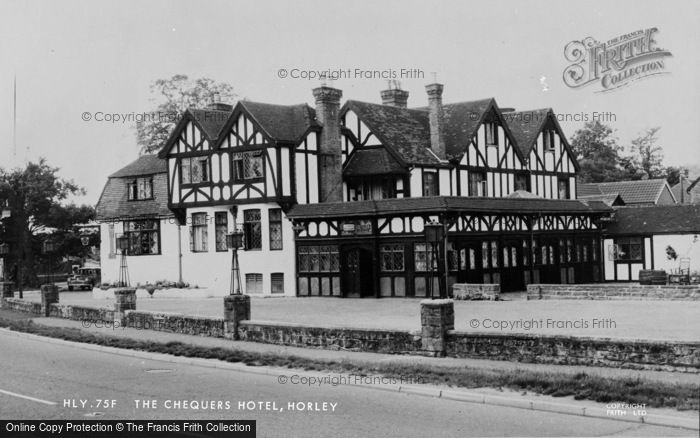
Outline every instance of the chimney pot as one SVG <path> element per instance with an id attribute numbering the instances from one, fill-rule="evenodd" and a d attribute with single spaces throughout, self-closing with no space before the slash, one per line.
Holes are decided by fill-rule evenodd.
<path id="1" fill-rule="evenodd" d="M 380 93 L 383 105 L 387 105 L 402 108 L 407 108 L 407 103 L 409 92 L 407 91 L 396 88 L 392 89 L 391 88 L 381 91 Z"/>

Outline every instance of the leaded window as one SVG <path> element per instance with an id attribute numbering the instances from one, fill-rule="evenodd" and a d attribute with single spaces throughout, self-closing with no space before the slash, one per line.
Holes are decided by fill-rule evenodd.
<path id="1" fill-rule="evenodd" d="M 128 238 L 129 246 L 128 255 L 147 255 L 160 254 L 160 235 L 159 222 L 156 218 L 152 220 L 141 220 L 124 222 L 124 233 Z"/>
<path id="2" fill-rule="evenodd" d="M 249 152 L 235 153 L 232 157 L 232 181 L 238 181 L 251 180 L 264 177 L 264 164 L 262 151 L 251 151 Z"/>
<path id="3" fill-rule="evenodd" d="M 215 212 L 215 231 L 216 247 L 216 251 L 227 251 L 228 247 L 227 248 L 226 236 L 228 232 L 228 216 L 227 212 Z"/>
<path id="4" fill-rule="evenodd" d="M 141 178 L 137 178 L 128 182 L 128 200 L 138 200 L 153 199 L 153 188 L 152 190 L 153 181 L 151 177 L 145 177 Z"/>
<path id="5" fill-rule="evenodd" d="M 340 268 L 339 250 L 337 245 L 325 245 L 323 246 L 301 246 L 297 248 L 298 267 L 298 271 L 307 273 L 312 272 L 339 272 Z"/>
<path id="6" fill-rule="evenodd" d="M 262 238 L 261 217 L 261 213 L 260 209 L 244 210 L 244 225 L 245 241 L 246 245 L 244 249 L 249 250 L 262 249 Z"/>
<path id="7" fill-rule="evenodd" d="M 382 272 L 396 272 L 404 270 L 404 249 L 402 244 L 393 244 L 391 245 L 382 245 L 380 248 L 380 267 Z"/>
<path id="8" fill-rule="evenodd" d="M 429 270 L 430 265 L 434 270 L 435 266 L 431 249 L 429 245 L 425 243 L 415 243 L 414 246 L 414 262 L 415 270 L 424 272 Z"/>
<path id="9" fill-rule="evenodd" d="M 642 241 L 642 237 L 630 237 L 626 238 L 617 238 L 617 260 L 634 261 L 640 261 L 644 258 L 642 256 L 643 250 Z"/>
<path id="10" fill-rule="evenodd" d="M 269 209 L 269 228 L 270 250 L 283 250 L 282 231 L 282 210 L 279 208 Z"/>
<path id="11" fill-rule="evenodd" d="M 183 184 L 194 184 L 209 181 L 209 162 L 207 157 L 190 157 L 188 158 L 183 158 L 180 163 L 181 177 Z"/>

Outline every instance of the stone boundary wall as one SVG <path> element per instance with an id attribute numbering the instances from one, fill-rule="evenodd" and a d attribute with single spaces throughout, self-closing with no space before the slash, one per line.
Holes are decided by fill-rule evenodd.
<path id="1" fill-rule="evenodd" d="M 483 284 L 461 283 L 455 283 L 453 286 L 452 292 L 454 300 L 498 300 L 500 295 L 500 284 Z"/>
<path id="2" fill-rule="evenodd" d="M 224 337 L 224 318 L 189 316 L 176 313 L 165 313 L 129 310 L 125 312 L 126 326 L 132 328 L 147 330 L 151 330 L 193 335 L 213 337 Z"/>
<path id="3" fill-rule="evenodd" d="M 16 298 L 3 298 L 1 308 L 7 310 L 38 315 L 42 315 L 42 308 L 41 303 L 28 301 L 22 299 Z"/>
<path id="4" fill-rule="evenodd" d="M 248 320 L 240 322 L 237 334 L 240 340 L 296 347 L 398 354 L 427 355 L 444 355 L 448 357 L 499 360 L 515 362 L 591 366 L 700 373 L 700 342 L 657 341 L 522 334 L 476 333 L 457 331 L 447 328 L 444 334 L 441 352 L 425 349 L 426 336 L 433 338 L 437 334 L 414 331 L 309 326 L 298 324 Z M 229 337 L 223 318 L 188 316 L 177 314 L 130 310 L 125 312 L 126 326 L 134 328 L 213 337 Z M 51 316 L 76 320 L 113 321 L 114 310 L 50 304 Z M 2 300 L 2 309 L 41 315 L 41 304 L 12 298 Z"/>
<path id="5" fill-rule="evenodd" d="M 115 317 L 113 310 L 102 308 L 96 308 L 55 304 L 50 304 L 50 317 L 54 317 L 81 321 L 104 322 L 113 322 Z"/>
<path id="6" fill-rule="evenodd" d="M 595 338 L 535 335 L 472 333 L 456 331 L 448 331 L 446 335 L 446 353 L 447 357 L 499 360 L 518 362 L 563 365 L 577 365 L 695 373 L 700 373 L 700 342 L 656 341 L 625 339 Z"/>
<path id="7" fill-rule="evenodd" d="M 660 285 L 616 284 L 601 284 L 562 285 L 556 284 L 532 284 L 527 286 L 527 300 L 545 299 L 596 300 L 663 300 L 676 301 L 680 300 L 691 301 L 700 301 L 700 286 Z"/>
<path id="8" fill-rule="evenodd" d="M 398 354 L 417 354 L 421 352 L 421 333 L 415 332 L 374 329 L 316 327 L 297 324 L 255 321 L 244 321 L 240 324 L 238 332 L 241 341 L 246 341 L 307 348 Z"/>

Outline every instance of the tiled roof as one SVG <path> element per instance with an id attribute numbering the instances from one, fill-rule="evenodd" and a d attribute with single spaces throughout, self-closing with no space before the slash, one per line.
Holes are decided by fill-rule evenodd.
<path id="1" fill-rule="evenodd" d="M 621 206 L 625 205 L 624 200 L 620 197 L 618 193 L 613 193 L 609 194 L 605 194 L 584 196 L 577 196 L 578 200 L 589 201 L 600 201 L 604 203 L 609 206 Z"/>
<path id="2" fill-rule="evenodd" d="M 552 111 L 550 108 L 533 110 L 512 112 L 504 113 L 504 117 L 512 133 L 515 138 L 516 144 L 523 156 L 528 157 L 533 146 L 541 130 L 547 119 L 548 114 Z"/>
<path id="3" fill-rule="evenodd" d="M 167 173 L 167 161 L 159 158 L 155 155 L 142 155 L 136 160 L 109 176 L 111 178 L 146 175 L 158 173 Z"/>
<path id="4" fill-rule="evenodd" d="M 612 235 L 635 234 L 667 234 L 700 233 L 700 205 L 696 204 L 656 206 L 617 209 L 616 214 L 617 222 L 609 224 L 605 233 Z"/>
<path id="5" fill-rule="evenodd" d="M 597 186 L 602 194 L 607 194 L 618 193 L 626 205 L 645 203 L 656 203 L 667 184 L 665 179 L 650 179 L 648 180 L 625 181 L 587 184 L 579 184 L 579 188 L 578 195 L 585 193 L 592 194 L 595 189 L 586 186 Z"/>
<path id="6" fill-rule="evenodd" d="M 211 109 L 188 109 L 187 111 L 194 118 L 201 128 L 205 136 L 210 142 L 214 142 L 218 139 L 222 129 L 232 113 L 232 111 L 217 110 Z"/>
<path id="7" fill-rule="evenodd" d="M 674 196 L 678 202 L 681 202 L 682 197 L 685 203 L 689 202 L 691 197 L 690 192 L 693 191 L 696 193 L 700 192 L 700 177 L 694 180 L 687 178 L 683 177 L 683 195 L 681 195 L 681 184 L 680 182 L 674 185 L 671 189 Z"/>
<path id="8" fill-rule="evenodd" d="M 365 176 L 389 174 L 404 173 L 408 171 L 402 166 L 390 155 L 386 149 L 382 148 L 360 148 L 354 151 L 348 160 L 343 171 L 344 176 Z"/>
<path id="9" fill-rule="evenodd" d="M 384 105 L 348 100 L 344 106 L 353 110 L 358 116 L 379 139 L 385 147 L 391 148 L 406 164 L 429 165 L 439 164 L 440 160 L 430 151 L 430 131 L 427 111 L 402 108 Z"/>
<path id="10" fill-rule="evenodd" d="M 147 200 L 129 201 L 127 198 L 127 185 L 130 180 L 128 177 L 110 177 L 105 186 L 96 207 L 96 220 L 101 221 L 109 221 L 124 220 L 148 217 L 172 217 L 173 213 L 168 209 L 167 178 L 167 173 L 158 173 L 153 176 L 153 199 Z"/>
<path id="11" fill-rule="evenodd" d="M 472 138 L 476 133 L 479 125 L 483 119 L 485 114 L 490 107 L 495 102 L 493 98 L 489 98 L 473 101 L 448 104 L 443 104 L 444 124 L 444 130 L 446 150 L 448 158 L 457 158 L 464 154 L 467 146 Z"/>
<path id="12" fill-rule="evenodd" d="M 334 218 L 383 215 L 399 213 L 445 212 L 525 213 L 609 213 L 613 210 L 601 202 L 594 201 L 586 203 L 575 200 L 563 200 L 507 198 L 461 197 L 417 197 L 411 198 L 387 199 L 372 201 L 342 202 L 309 204 L 299 204 L 293 207 L 286 215 L 290 218 L 321 218 L 325 217 Z"/>
<path id="13" fill-rule="evenodd" d="M 588 184 L 580 183 L 576 185 L 577 197 L 579 198 L 587 196 L 597 196 L 604 195 L 600 188 L 598 184 L 592 183 Z"/>
<path id="14" fill-rule="evenodd" d="M 302 135 L 312 126 L 317 126 L 318 124 L 315 119 L 315 110 L 306 104 L 292 105 L 282 105 L 270 104 L 247 101 L 240 101 L 239 104 L 245 108 L 266 133 L 275 141 L 297 142 Z"/>

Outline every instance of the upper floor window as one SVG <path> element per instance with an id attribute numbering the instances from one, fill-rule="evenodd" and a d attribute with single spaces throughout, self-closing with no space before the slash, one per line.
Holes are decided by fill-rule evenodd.
<path id="1" fill-rule="evenodd" d="M 517 190 L 530 191 L 530 179 L 528 175 L 526 174 L 516 174 L 515 177 L 515 188 L 516 192 Z"/>
<path id="2" fill-rule="evenodd" d="M 482 172 L 473 172 L 473 171 L 469 173 L 469 196 L 487 196 L 486 174 Z"/>
<path id="3" fill-rule="evenodd" d="M 182 182 L 184 184 L 192 184 L 205 182 L 209 182 L 209 161 L 207 157 L 190 157 L 181 159 L 180 167 Z"/>
<path id="4" fill-rule="evenodd" d="M 208 252 L 208 234 L 207 213 L 192 213 L 192 225 L 190 229 L 190 248 L 192 252 Z"/>
<path id="5" fill-rule="evenodd" d="M 351 185 L 351 190 L 354 190 L 354 196 L 351 192 L 352 200 L 376 200 L 381 199 L 396 198 L 396 180 L 392 177 L 385 177 L 383 178 L 367 178 L 360 180 L 355 180 Z"/>
<path id="6" fill-rule="evenodd" d="M 128 200 L 138 200 L 153 199 L 153 179 L 150 177 L 145 177 L 141 178 L 137 178 L 128 182 Z"/>
<path id="7" fill-rule="evenodd" d="M 423 196 L 427 197 L 428 196 L 438 196 L 437 176 L 437 172 L 423 172 Z"/>
<path id="8" fill-rule="evenodd" d="M 498 131 L 496 123 L 485 123 L 486 137 L 486 145 L 498 145 Z"/>
<path id="9" fill-rule="evenodd" d="M 561 199 L 570 199 L 569 182 L 568 178 L 558 178 L 558 191 L 559 195 L 558 198 Z"/>
<path id="10" fill-rule="evenodd" d="M 232 181 L 241 181 L 261 178 L 264 176 L 263 167 L 263 158 L 262 151 L 252 151 L 248 152 L 236 153 L 232 155 Z"/>
<path id="11" fill-rule="evenodd" d="M 124 222 L 124 233 L 128 238 L 129 246 L 128 255 L 147 255 L 160 254 L 160 236 L 159 221 L 157 220 L 141 220 Z"/>
<path id="12" fill-rule="evenodd" d="M 248 250 L 262 249 L 262 238 L 261 217 L 261 213 L 260 209 L 244 210 L 244 219 L 245 249 Z"/>
<path id="13" fill-rule="evenodd" d="M 554 140 L 555 132 L 552 130 L 548 130 L 543 132 L 543 142 L 544 150 L 548 152 L 553 152 L 554 150 Z"/>

